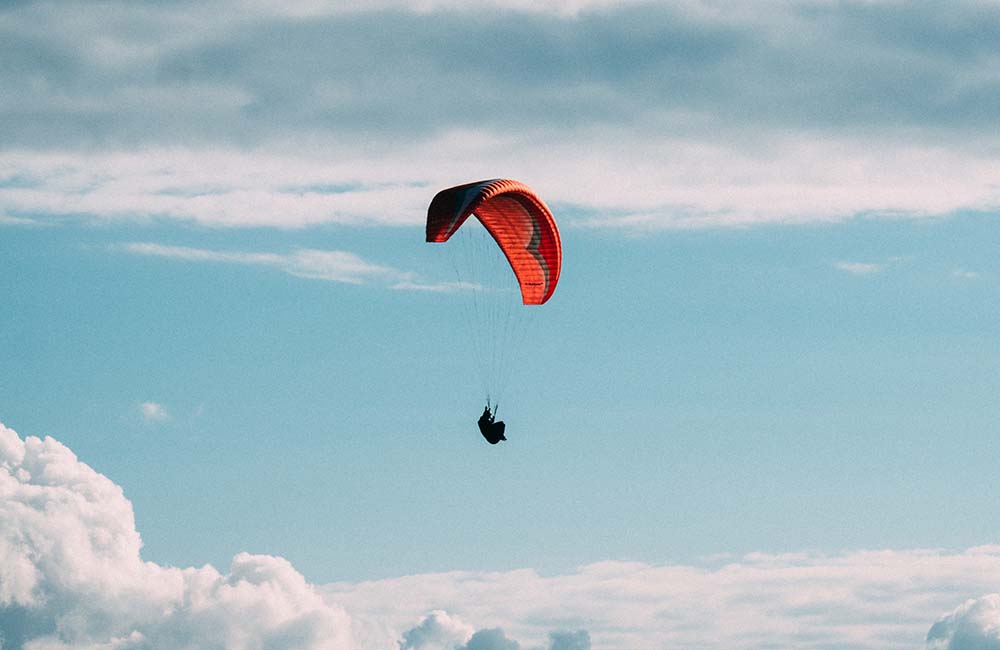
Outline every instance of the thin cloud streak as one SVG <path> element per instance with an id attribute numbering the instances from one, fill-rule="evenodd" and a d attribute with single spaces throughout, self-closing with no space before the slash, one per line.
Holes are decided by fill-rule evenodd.
<path id="1" fill-rule="evenodd" d="M 288 253 L 277 253 L 212 250 L 181 246 L 174 246 L 145 242 L 133 242 L 113 247 L 114 249 L 137 255 L 200 263 L 219 263 L 274 268 L 296 277 L 357 285 L 377 283 L 399 290 L 434 291 L 443 292 L 475 288 L 472 284 L 457 282 L 430 283 L 419 281 L 413 273 L 400 271 L 391 267 L 372 263 L 351 252 L 334 250 L 298 249 Z"/>
<path id="2" fill-rule="evenodd" d="M 39 226 L 44 224 L 40 222 L 30 219 L 7 216 L 0 214 L 0 226 L 19 226 L 23 227 L 28 226 Z"/>
<path id="3" fill-rule="evenodd" d="M 300 249 L 287 254 L 247 252 L 218 251 L 179 246 L 169 246 L 152 243 L 133 242 L 122 246 L 122 250 L 133 254 L 187 261 L 224 263 L 277 268 L 293 276 L 352 284 L 363 284 L 369 280 L 401 275 L 398 271 L 387 267 L 369 263 L 352 253 L 344 251 L 328 251 L 308 249 Z"/>
<path id="4" fill-rule="evenodd" d="M 853 261 L 837 261 L 834 266 L 840 270 L 853 275 L 870 275 L 881 271 L 885 268 L 883 264 Z"/>

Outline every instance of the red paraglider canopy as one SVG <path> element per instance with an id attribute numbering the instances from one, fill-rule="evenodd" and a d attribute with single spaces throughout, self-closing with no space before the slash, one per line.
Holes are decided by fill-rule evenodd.
<path id="1" fill-rule="evenodd" d="M 558 282 L 561 266 L 561 241 L 553 216 L 539 197 L 526 185 L 514 180 L 494 179 L 462 185 L 443 190 L 436 195 L 429 206 L 426 230 L 426 242 L 446 242 L 471 214 L 477 217 L 503 251 L 517 278 L 525 306 L 544 304 L 551 296 Z"/>

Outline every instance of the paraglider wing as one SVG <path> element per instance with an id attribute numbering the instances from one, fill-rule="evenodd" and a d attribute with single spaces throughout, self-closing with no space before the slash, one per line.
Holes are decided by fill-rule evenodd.
<path id="1" fill-rule="evenodd" d="M 541 305 L 550 298 L 558 282 L 561 266 L 561 243 L 556 225 L 551 213 L 539 197 L 526 185 L 513 180 L 495 179 L 462 185 L 441 191 L 434 198 L 429 206 L 426 230 L 426 242 L 446 242 L 471 214 L 476 216 L 497 243 L 505 255 L 519 283 L 523 304 L 528 305 Z"/>

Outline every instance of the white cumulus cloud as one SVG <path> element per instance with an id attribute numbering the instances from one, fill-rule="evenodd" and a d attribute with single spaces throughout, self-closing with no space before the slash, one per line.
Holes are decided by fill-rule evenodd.
<path id="1" fill-rule="evenodd" d="M 468 643 L 458 650 L 520 650 L 520 645 L 506 636 L 502 629 L 498 628 L 479 630 L 469 639 Z"/>
<path id="2" fill-rule="evenodd" d="M 349 618 L 342 608 L 325 600 L 288 562 L 280 558 L 240 553 L 224 574 L 209 566 L 184 569 L 157 566 L 140 558 L 141 539 L 135 527 L 132 507 L 118 486 L 77 459 L 69 449 L 52 438 L 21 437 L 0 424 L 0 623 L 5 649 L 48 650 L 131 648 L 175 649 L 296 648 L 315 650 L 346 650 L 353 648 Z"/>
<path id="3" fill-rule="evenodd" d="M 399 645 L 400 650 L 455 650 L 464 644 L 475 632 L 474 628 L 440 610 L 435 610 L 423 618 L 418 625 L 405 633 Z"/>
<path id="4" fill-rule="evenodd" d="M 927 650 L 1000 650 L 1000 594 L 994 593 L 975 599 L 970 599 L 933 625 L 927 636 Z"/>

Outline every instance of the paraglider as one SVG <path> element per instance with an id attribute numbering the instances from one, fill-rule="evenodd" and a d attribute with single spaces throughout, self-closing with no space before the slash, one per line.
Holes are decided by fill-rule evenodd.
<path id="1" fill-rule="evenodd" d="M 499 266 L 510 267 L 523 305 L 542 305 L 551 298 L 559 280 L 562 258 L 561 241 L 554 218 L 546 205 L 531 188 L 515 180 L 494 179 L 461 185 L 443 190 L 434 197 L 428 209 L 425 241 L 439 243 L 449 241 L 456 233 L 484 229 L 488 237 L 480 237 L 476 247 L 455 265 L 461 280 L 474 296 L 470 311 L 474 312 L 474 343 L 481 343 L 478 349 L 487 395 L 487 406 L 478 422 L 481 434 L 492 445 L 504 439 L 505 423 L 495 420 L 497 409 L 490 410 L 490 401 L 502 387 L 509 369 L 508 358 L 518 346 L 510 321 L 516 318 L 512 297 L 502 289 L 479 280 L 471 281 L 465 278 L 477 278 L 480 271 L 496 271 Z M 508 264 L 499 264 L 488 258 L 496 249 L 501 252 Z M 482 228 L 464 227 L 470 216 L 474 216 Z M 501 269 L 505 281 L 511 273 Z"/>
<path id="2" fill-rule="evenodd" d="M 495 417 L 488 404 L 484 410 L 478 421 L 478 426 L 482 435 L 490 444 L 494 445 L 502 440 L 506 440 L 504 433 L 506 424 L 502 421 L 495 421 Z"/>
<path id="3" fill-rule="evenodd" d="M 426 242 L 446 242 L 471 215 L 475 215 L 493 238 L 506 257 L 520 285 L 523 305 L 541 305 L 551 297 L 558 282 L 561 266 L 561 242 L 554 218 L 543 202 L 529 187 L 513 180 L 496 179 L 457 186 L 439 192 L 429 205 L 426 232 Z"/>

